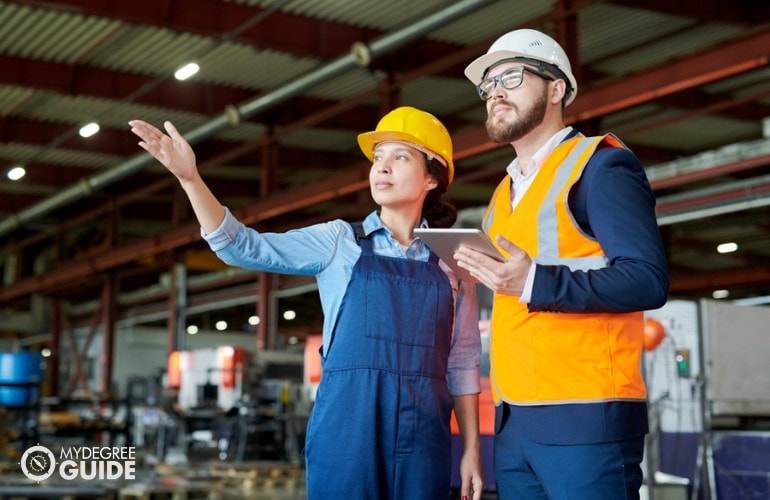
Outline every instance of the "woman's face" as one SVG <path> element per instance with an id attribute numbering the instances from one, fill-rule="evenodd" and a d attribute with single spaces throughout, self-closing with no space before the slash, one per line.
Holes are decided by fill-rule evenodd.
<path id="1" fill-rule="evenodd" d="M 436 183 L 433 177 L 429 176 L 426 169 L 426 158 L 424 153 L 406 143 L 392 141 L 376 144 L 373 161 L 369 176 L 371 193 L 374 200 L 378 205 L 391 208 L 416 205 L 421 208 L 424 199 L 428 191 L 436 187 Z"/>

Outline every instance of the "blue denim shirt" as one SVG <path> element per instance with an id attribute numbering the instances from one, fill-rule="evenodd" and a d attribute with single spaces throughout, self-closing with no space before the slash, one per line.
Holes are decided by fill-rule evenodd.
<path id="1" fill-rule="evenodd" d="M 221 260 L 230 265 L 248 269 L 287 274 L 316 276 L 324 318 L 323 333 L 323 351 L 327 351 L 332 331 L 354 267 L 361 253 L 350 224 L 339 219 L 281 233 L 261 233 L 240 223 L 228 209 L 220 227 L 210 234 L 200 233 Z M 451 284 L 455 301 L 455 313 L 452 342 L 448 366 L 448 388 L 453 396 L 480 393 L 479 366 L 481 348 L 478 322 L 479 318 L 475 284 L 459 280 L 444 262 L 439 262 L 440 267 L 447 275 Z M 384 256 L 428 261 L 430 249 L 416 237 L 405 251 L 374 211 L 363 222 L 364 231 L 371 236 L 375 254 Z"/>

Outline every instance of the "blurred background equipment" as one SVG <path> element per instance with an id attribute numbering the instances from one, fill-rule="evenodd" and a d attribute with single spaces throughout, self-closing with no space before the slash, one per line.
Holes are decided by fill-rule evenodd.
<path id="1" fill-rule="evenodd" d="M 767 326 L 770 322 L 770 308 L 741 306 L 714 300 L 672 300 L 659 310 L 649 311 L 645 331 L 645 347 L 649 331 L 654 344 L 665 333 L 655 348 L 645 350 L 644 365 L 648 391 L 650 426 L 645 466 L 648 483 L 660 488 L 681 489 L 683 478 L 693 498 L 762 498 L 770 496 L 770 451 L 770 372 L 767 368 L 770 352 Z"/>

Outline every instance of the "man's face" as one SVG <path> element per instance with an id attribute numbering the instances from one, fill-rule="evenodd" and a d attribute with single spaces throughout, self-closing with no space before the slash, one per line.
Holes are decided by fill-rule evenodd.
<path id="1" fill-rule="evenodd" d="M 515 142 L 528 134 L 543 122 L 548 107 L 548 82 L 528 72 L 523 72 L 524 78 L 521 85 L 513 89 L 504 89 L 501 84 L 496 85 L 486 103 L 488 114 L 486 126 L 489 137 L 494 143 L 505 144 Z M 517 62 L 507 62 L 494 67 L 487 76 L 494 77 L 513 67 L 523 65 Z"/>

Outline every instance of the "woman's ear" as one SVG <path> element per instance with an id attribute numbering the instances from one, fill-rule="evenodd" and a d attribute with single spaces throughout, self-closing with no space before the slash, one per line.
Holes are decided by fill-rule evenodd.
<path id="1" fill-rule="evenodd" d="M 426 191 L 429 191 L 436 188 L 438 185 L 438 183 L 434 176 L 431 175 L 426 178 Z"/>

